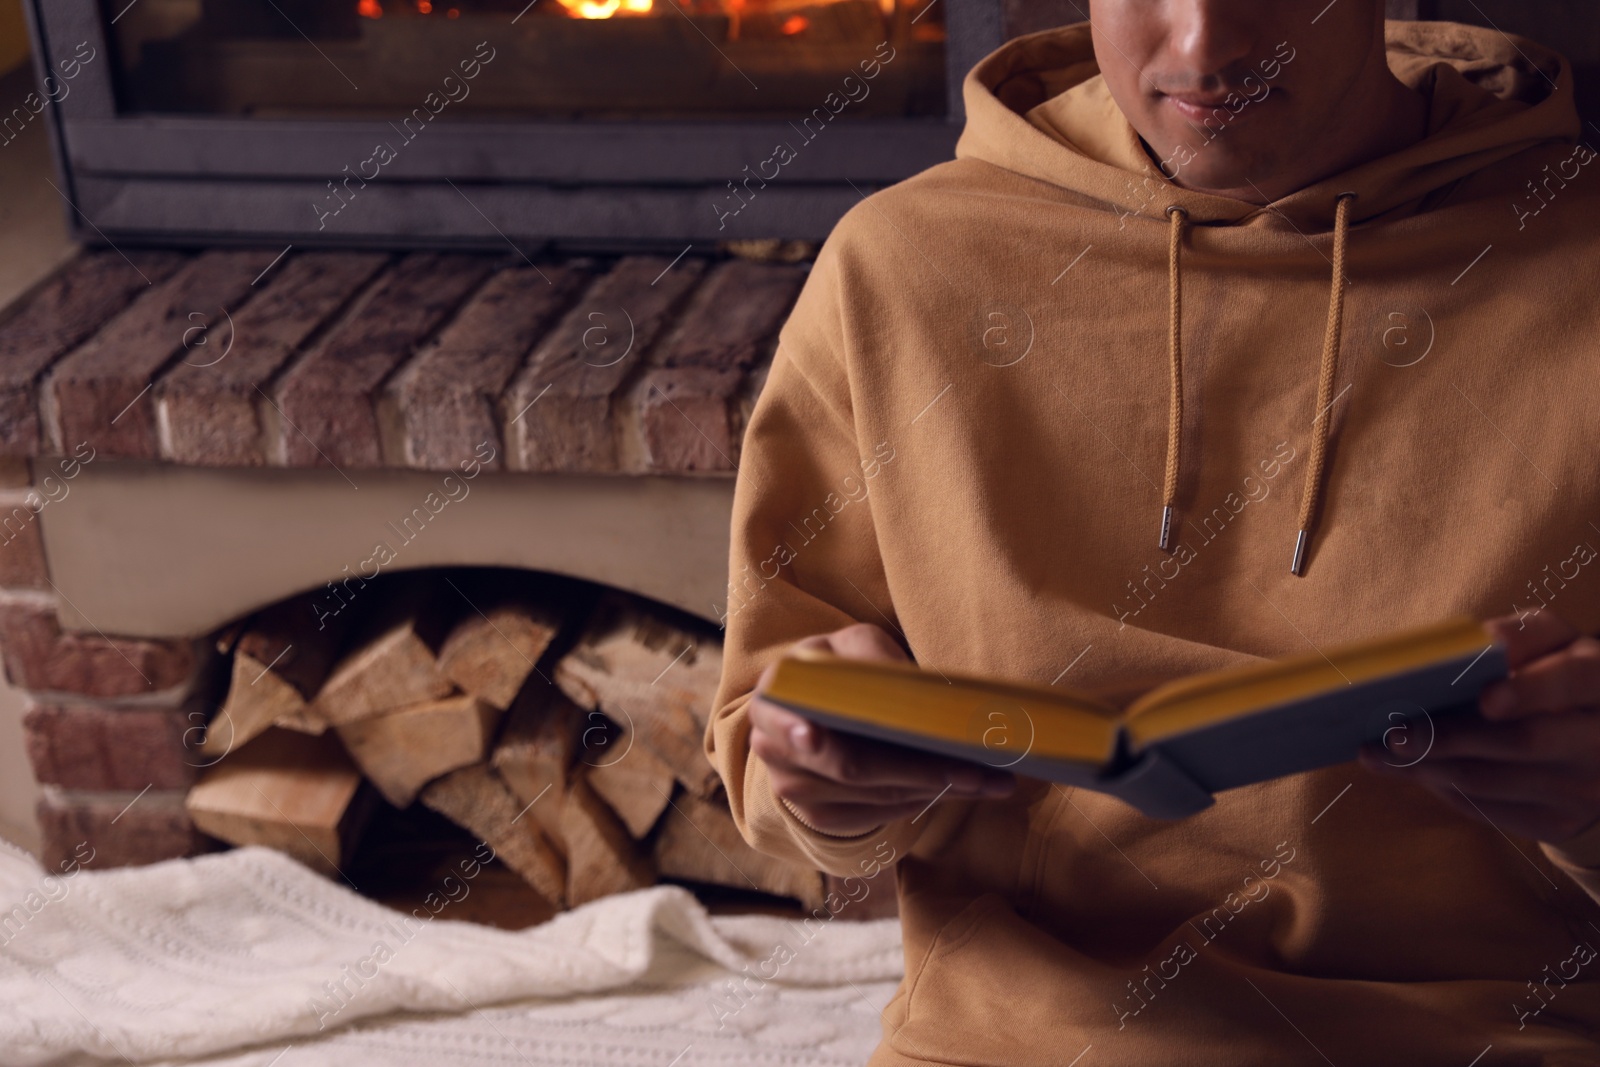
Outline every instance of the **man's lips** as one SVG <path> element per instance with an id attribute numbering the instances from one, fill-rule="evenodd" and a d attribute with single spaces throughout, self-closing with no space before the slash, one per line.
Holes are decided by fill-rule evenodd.
<path id="1" fill-rule="evenodd" d="M 1161 94 L 1163 100 L 1184 118 L 1197 122 L 1212 118 L 1215 112 L 1222 110 L 1231 117 L 1270 97 L 1271 93 L 1259 95 L 1253 100 L 1243 92 L 1235 90 L 1217 93 L 1191 93 Z M 1232 108 L 1226 105 L 1231 102 Z"/>
<path id="2" fill-rule="evenodd" d="M 1216 110 L 1224 107 L 1224 103 L 1228 98 L 1228 94 L 1170 94 L 1165 96 L 1165 100 L 1182 116 L 1198 121 L 1211 117 Z M 1235 97 L 1234 101 L 1236 106 L 1241 97 Z"/>

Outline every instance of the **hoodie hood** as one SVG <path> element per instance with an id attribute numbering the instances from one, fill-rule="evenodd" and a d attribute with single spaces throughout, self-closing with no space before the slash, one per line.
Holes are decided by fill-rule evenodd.
<path id="1" fill-rule="evenodd" d="M 1466 177 L 1548 140 L 1575 137 L 1581 128 L 1573 103 L 1569 63 L 1557 53 L 1530 42 L 1452 23 L 1392 22 L 1385 24 L 1389 66 L 1397 77 L 1428 100 L 1428 130 L 1421 140 L 1398 152 L 1338 173 L 1266 206 L 1181 188 L 1153 161 L 1099 74 L 1087 22 L 1017 38 L 986 58 L 968 75 L 963 88 L 970 118 L 957 148 L 957 158 L 979 159 L 1077 193 L 1118 216 L 1146 210 L 1168 220 L 1168 433 L 1157 546 L 1171 551 L 1182 482 L 1185 437 L 1184 386 L 1183 258 L 1188 227 L 1197 224 L 1289 226 L 1303 235 L 1332 231 L 1330 283 L 1311 440 L 1289 570 L 1303 575 L 1325 492 L 1338 365 L 1343 341 L 1346 250 L 1352 225 L 1384 216 L 1414 214 Z M 1266 64 L 1287 65 L 1295 56 L 1287 41 Z M 1187 161 L 1174 152 L 1178 168 Z"/>
<path id="2" fill-rule="evenodd" d="M 1548 139 L 1576 139 L 1582 128 L 1573 101 L 1571 64 L 1557 52 L 1525 39 L 1455 23 L 1390 21 L 1386 28 L 1389 66 L 1397 77 L 1430 100 L 1428 136 L 1406 149 L 1331 176 L 1265 207 L 1183 188 L 1167 180 L 1112 99 L 1094 57 L 1089 24 L 1075 24 L 1016 38 L 983 59 L 966 77 L 963 90 L 968 120 L 956 150 L 957 157 L 978 159 L 1081 194 L 1118 213 L 1128 210 L 1130 180 L 1152 179 L 1162 187 L 1160 208 L 1179 206 L 1194 223 L 1247 223 L 1269 211 L 1300 228 L 1323 232 L 1332 228 L 1338 196 L 1349 191 L 1357 194 L 1350 217 L 1356 223 L 1391 212 L 1411 213 L 1456 181 Z"/>

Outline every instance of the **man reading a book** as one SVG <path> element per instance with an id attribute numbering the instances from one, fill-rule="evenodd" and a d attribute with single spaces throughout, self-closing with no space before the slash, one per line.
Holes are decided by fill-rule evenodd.
<path id="1" fill-rule="evenodd" d="M 1600 278 L 1600 131 L 1577 116 L 1569 63 L 1542 45 L 1465 25 L 1385 22 L 1379 0 L 1091 0 L 1087 22 L 1011 40 L 966 79 L 966 125 L 954 160 L 863 199 L 826 242 L 790 319 L 746 433 L 735 498 L 724 676 L 707 741 L 742 831 L 757 848 L 858 880 L 896 863 L 907 968 L 872 1065 L 1403 1064 L 1424 1067 L 1600 1064 L 1600 372 L 1595 294 Z M 1486 621 L 1513 668 L 1469 717 L 1414 725 L 1355 761 L 1220 793 L 1213 807 L 1180 821 L 1153 820 L 1112 797 L 1010 774 L 1017 737 L 997 737 L 991 765 L 957 762 L 823 729 L 761 698 L 775 660 L 795 646 L 1100 693 L 1123 703 L 1161 681 L 1370 638 L 1460 614 Z"/>

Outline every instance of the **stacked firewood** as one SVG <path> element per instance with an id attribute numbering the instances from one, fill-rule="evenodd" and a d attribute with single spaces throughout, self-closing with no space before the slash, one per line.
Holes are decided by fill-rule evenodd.
<path id="1" fill-rule="evenodd" d="M 648 886 L 661 878 L 773 894 L 815 909 L 825 897 L 823 875 L 756 852 L 740 836 L 702 743 L 721 668 L 721 646 L 711 630 L 640 598 L 541 576 L 462 571 L 385 578 L 336 598 L 296 598 L 265 610 L 225 641 L 233 659 L 227 699 L 208 728 L 202 752 L 215 760 L 187 797 L 195 826 L 223 842 L 275 847 L 330 875 L 341 872 L 379 798 L 400 809 L 418 801 L 484 842 L 553 908 L 572 907 L 608 894 Z"/>

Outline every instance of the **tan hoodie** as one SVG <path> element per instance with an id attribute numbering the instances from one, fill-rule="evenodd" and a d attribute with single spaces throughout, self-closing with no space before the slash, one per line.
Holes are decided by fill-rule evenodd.
<path id="1" fill-rule="evenodd" d="M 1011 41 L 980 64 L 964 84 L 969 120 L 955 160 L 865 199 L 833 231 L 790 319 L 748 430 L 735 499 L 725 672 L 707 742 L 742 830 L 757 847 L 848 876 L 899 860 L 907 976 L 885 1014 L 885 1042 L 870 1062 L 1105 1067 L 1394 1064 L 1439 1067 L 1600 1064 L 1600 830 L 1557 851 L 1465 817 L 1427 791 L 1346 765 L 1223 793 L 1214 807 L 1182 822 L 1156 822 L 1103 795 L 1026 780 L 1007 801 L 940 800 L 924 815 L 851 840 L 816 833 L 775 801 L 764 765 L 749 756 L 746 702 L 761 669 L 795 639 L 867 620 L 902 636 L 922 665 L 1129 693 L 1163 678 L 1326 646 L 1444 617 L 1548 610 L 1600 633 L 1600 316 L 1600 171 L 1574 112 L 1568 63 L 1533 43 L 1451 24 L 1390 23 L 1390 66 L 1431 100 L 1430 134 L 1418 144 L 1262 207 L 1175 187 L 1147 157 L 1096 75 L 1087 27 L 1072 26 Z M 1170 344 L 1173 273 L 1181 295 L 1180 346 Z M 1301 525 L 1311 533 L 1301 576 L 1289 572 Z M 1188 213 L 1174 256 L 1167 206 Z M 1330 432 L 1322 471 L 1312 471 L 1320 422 Z M 1167 503 L 1173 505 L 1170 552 L 1156 546 Z M 1332 285 L 1340 243 L 1348 286 Z"/>

